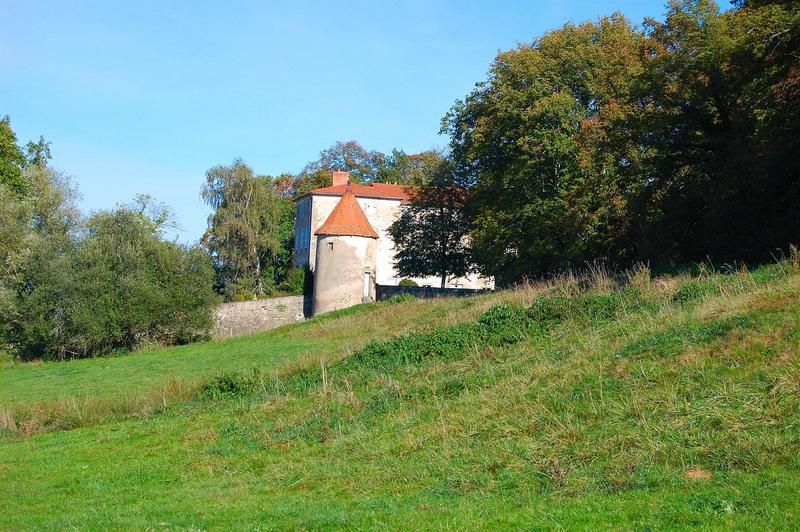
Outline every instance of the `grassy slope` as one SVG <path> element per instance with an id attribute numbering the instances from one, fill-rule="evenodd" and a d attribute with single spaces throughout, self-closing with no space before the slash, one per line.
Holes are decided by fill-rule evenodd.
<path id="1" fill-rule="evenodd" d="M 414 527 L 517 526 L 634 526 L 793 527 L 800 519 L 800 458 L 800 278 L 773 267 L 756 273 L 712 278 L 701 282 L 634 280 L 642 295 L 633 305 L 616 306 L 613 315 L 590 320 L 578 312 L 542 334 L 527 333 L 519 342 L 393 365 L 361 357 L 339 364 L 332 362 L 373 336 L 380 338 L 475 318 L 480 311 L 506 298 L 529 305 L 542 288 L 475 299 L 375 306 L 248 339 L 198 346 L 196 374 L 229 367 L 237 353 L 258 353 L 247 360 L 273 369 L 307 351 L 307 361 L 290 363 L 254 393 L 218 400 L 196 397 L 144 418 L 109 419 L 94 426 L 31 436 L 8 435 L 0 444 L 0 528 L 61 527 L 210 528 L 372 526 Z M 328 385 L 292 386 L 292 373 L 305 366 L 317 367 L 316 353 L 328 360 Z M 121 378 L 141 372 L 148 360 L 177 355 L 165 352 L 112 359 Z M 28 366 L 15 366 L 2 373 L 3 397 L 20 397 Z M 39 390 L 28 397 L 43 398 L 70 393 L 68 378 L 61 389 Z M 78 364 L 87 383 L 101 378 L 106 370 Z M 182 371 L 188 376 L 194 355 L 184 347 Z M 61 373 L 62 364 L 36 367 L 44 375 Z M 112 388 L 100 383 L 80 389 L 108 393 Z"/>
<path id="2" fill-rule="evenodd" d="M 413 330 L 423 330 L 438 325 L 473 318 L 479 311 L 486 309 L 486 297 L 472 300 L 453 301 L 420 301 L 399 306 L 382 304 L 373 308 L 360 306 L 304 323 L 246 337 L 142 352 L 131 355 L 46 363 L 20 363 L 0 370 L 0 407 L 33 400 L 88 396 L 101 398 L 142 393 L 164 385 L 171 379 L 183 379 L 190 382 L 203 380 L 209 376 L 227 371 L 251 368 L 274 369 L 303 355 L 335 357 L 359 347 L 371 339 L 379 339 Z"/>

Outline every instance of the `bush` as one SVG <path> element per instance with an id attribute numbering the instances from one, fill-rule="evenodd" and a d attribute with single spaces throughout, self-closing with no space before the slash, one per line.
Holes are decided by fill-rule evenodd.
<path id="1" fill-rule="evenodd" d="M 262 388 L 263 377 L 258 368 L 254 368 L 252 372 L 228 372 L 214 377 L 202 387 L 201 392 L 202 397 L 213 399 L 220 399 L 236 397 L 245 397 L 253 395 Z"/>
<path id="2" fill-rule="evenodd" d="M 288 295 L 303 295 L 306 284 L 306 268 L 291 268 L 286 273 L 285 277 L 278 286 L 278 290 Z"/>
<path id="3" fill-rule="evenodd" d="M 399 282 L 398 286 L 406 286 L 415 287 L 419 286 L 416 282 L 411 279 L 403 279 Z"/>
<path id="4" fill-rule="evenodd" d="M 394 304 L 406 302 L 415 301 L 416 297 L 412 294 L 408 293 L 399 293 L 401 294 L 396 294 L 390 297 L 388 301 L 389 303 Z"/>

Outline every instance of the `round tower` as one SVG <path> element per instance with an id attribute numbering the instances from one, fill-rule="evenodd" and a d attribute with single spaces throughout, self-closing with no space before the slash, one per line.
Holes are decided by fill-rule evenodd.
<path id="1" fill-rule="evenodd" d="M 318 314 L 350 306 L 375 299 L 375 286 L 376 254 L 378 235 L 372 227 L 348 184 L 346 191 L 323 225 L 315 233 L 317 237 L 317 245 L 314 278 L 313 313 Z"/>

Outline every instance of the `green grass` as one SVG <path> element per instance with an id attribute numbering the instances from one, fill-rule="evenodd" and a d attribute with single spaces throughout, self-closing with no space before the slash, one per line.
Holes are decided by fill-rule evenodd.
<path id="1" fill-rule="evenodd" d="M 108 398 L 145 392 L 161 387 L 171 379 L 202 381 L 209 376 L 232 370 L 246 370 L 250 368 L 275 369 L 306 354 L 312 356 L 326 355 L 334 357 L 347 352 L 373 338 L 384 338 L 409 329 L 425 329 L 469 314 L 472 307 L 481 308 L 479 298 L 460 305 L 436 301 L 412 303 L 399 311 L 396 305 L 382 304 L 371 307 L 362 305 L 330 313 L 301 324 L 290 325 L 272 331 L 238 338 L 142 352 L 114 357 L 101 357 L 63 362 L 29 363 L 11 363 L 8 355 L 2 354 L 0 361 L 0 407 L 28 401 L 69 397 L 85 397 Z"/>
<path id="2" fill-rule="evenodd" d="M 0 529 L 53 528 L 287 529 L 370 528 L 724 528 L 793 529 L 800 517 L 800 276 L 783 264 L 755 271 L 650 280 L 645 271 L 633 274 L 625 290 L 612 290 L 602 278 L 585 292 L 574 279 L 469 299 L 407 302 L 364 306 L 253 337 L 104 359 L 53 364 L 7 364 L 0 371 L 0 396 L 17 427 L 0 438 Z M 151 393 L 176 376 L 199 386 L 155 410 L 102 412 L 65 431 L 54 425 L 24 429 L 31 403 L 58 410 L 60 398 L 81 394 L 112 399 Z"/>
<path id="3" fill-rule="evenodd" d="M 10 370 L 0 371 L 0 404 L 44 398 L 55 398 L 67 396 L 78 396 L 111 397 L 120 393 L 122 387 L 126 393 L 145 391 L 164 383 L 165 377 L 202 379 L 218 372 L 251 367 L 273 367 L 294 359 L 305 350 L 315 347 L 313 343 L 300 338 L 266 333 L 243 338 L 148 351 L 127 356 L 91 358 L 60 363 L 20 364 Z"/>

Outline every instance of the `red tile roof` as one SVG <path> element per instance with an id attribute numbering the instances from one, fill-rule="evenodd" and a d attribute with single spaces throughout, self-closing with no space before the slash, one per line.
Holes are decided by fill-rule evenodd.
<path id="1" fill-rule="evenodd" d="M 368 184 L 349 184 L 356 197 L 363 197 L 389 199 L 397 199 L 405 202 L 409 200 L 409 196 L 404 185 L 381 183 L 372 183 Z M 311 194 L 340 196 L 344 194 L 348 184 L 338 185 L 315 189 L 308 192 L 307 194 Z"/>
<path id="2" fill-rule="evenodd" d="M 358 203 L 355 195 L 352 189 L 354 186 L 350 185 L 346 185 L 341 199 L 331 212 L 327 219 L 317 230 L 314 234 L 322 235 L 360 236 L 374 238 L 378 238 L 378 235 L 369 222 L 366 216 Z"/>

